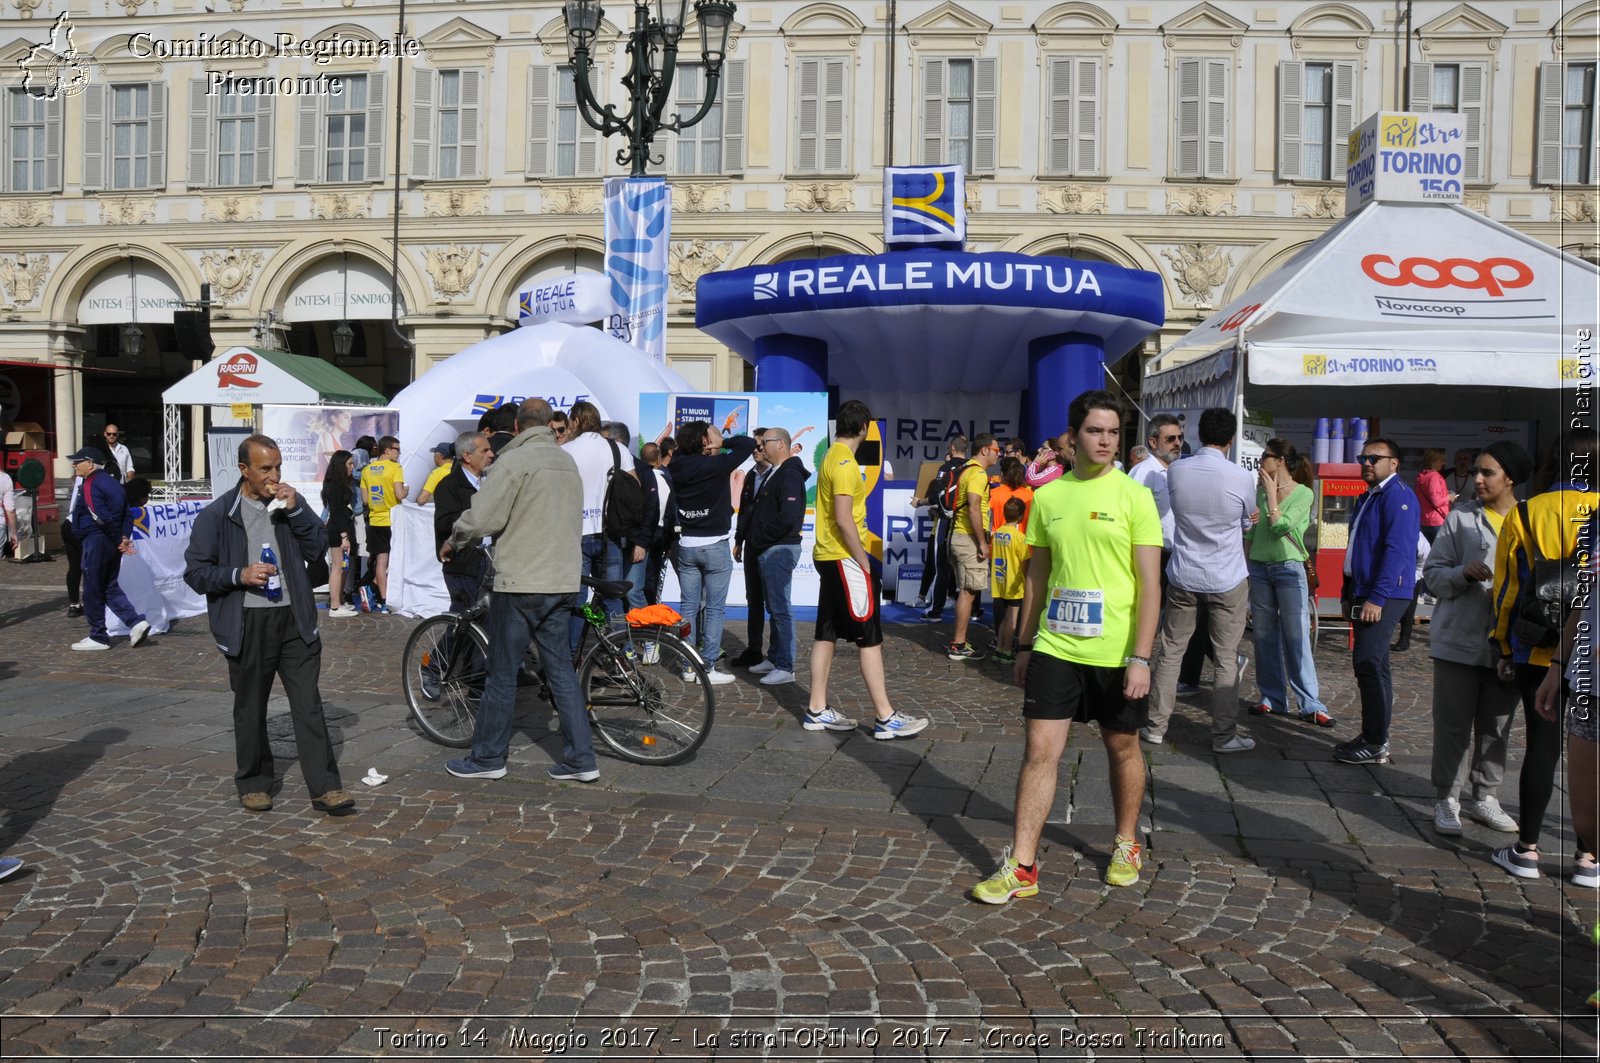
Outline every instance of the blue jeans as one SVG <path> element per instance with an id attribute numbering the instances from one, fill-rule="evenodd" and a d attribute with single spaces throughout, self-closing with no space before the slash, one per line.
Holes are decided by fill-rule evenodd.
<path id="1" fill-rule="evenodd" d="M 1314 666 L 1309 634 L 1308 592 L 1303 565 L 1299 562 L 1262 562 L 1248 561 L 1251 612 L 1256 656 L 1256 676 L 1262 699 L 1276 712 L 1289 711 L 1288 692 L 1292 689 L 1302 715 L 1324 710 Z"/>
<path id="2" fill-rule="evenodd" d="M 768 658 L 775 669 L 794 672 L 797 643 L 791 607 L 791 593 L 792 575 L 800 556 L 800 544 L 779 544 L 766 548 L 757 558 L 766 610 L 770 613 L 772 630 Z"/>
<path id="3" fill-rule="evenodd" d="M 597 579 L 610 580 L 622 580 L 624 576 L 623 556 L 619 545 L 600 534 L 586 534 L 582 537 L 581 556 L 581 573 Z M 574 611 L 569 623 L 570 655 L 577 651 L 585 622 L 579 612 Z M 623 599 L 601 598 L 601 602 L 608 619 L 624 616 Z M 589 589 L 583 588 L 574 604 L 575 611 L 589 596 Z"/>
<path id="4" fill-rule="evenodd" d="M 734 565 L 729 541 L 723 540 L 706 546 L 694 547 L 679 546 L 674 555 L 674 564 L 681 590 L 680 612 L 692 626 L 690 642 L 696 646 L 709 667 L 721 657 L 721 643 L 727 594 Z"/>
<path id="5" fill-rule="evenodd" d="M 563 739 L 563 765 L 581 772 L 596 769 L 590 726 L 566 636 L 566 625 L 577 602 L 577 594 L 516 594 L 496 591 L 491 597 L 486 627 L 490 645 L 488 674 L 473 733 L 472 758 L 478 765 L 491 768 L 504 766 L 508 750 L 517 694 L 517 673 L 530 639 L 537 648 L 543 667 L 544 679 L 557 712 Z"/>

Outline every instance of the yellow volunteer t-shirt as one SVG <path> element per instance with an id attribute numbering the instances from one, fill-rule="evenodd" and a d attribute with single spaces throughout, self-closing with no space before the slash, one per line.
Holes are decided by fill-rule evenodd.
<path id="1" fill-rule="evenodd" d="M 403 482 L 403 473 L 399 463 L 382 459 L 370 462 L 363 470 L 361 476 L 361 484 L 367 508 L 367 523 L 374 527 L 389 527 L 391 523 L 391 509 L 400 502 L 395 486 Z"/>
<path id="2" fill-rule="evenodd" d="M 1008 523 L 995 530 L 992 537 L 992 551 L 993 555 L 991 588 L 994 599 L 1019 600 L 1024 596 L 1026 565 L 1031 551 L 1025 540 L 1024 532 L 1018 524 Z"/>
<path id="3" fill-rule="evenodd" d="M 956 532 L 971 535 L 972 528 L 966 513 L 969 493 L 978 494 L 982 501 L 980 512 L 983 516 L 978 526 L 985 528 L 988 524 L 990 485 L 987 471 L 975 461 L 970 461 L 962 469 L 958 477 L 957 498 L 954 527 Z"/>
<path id="4" fill-rule="evenodd" d="M 1133 647 L 1137 609 L 1137 578 L 1133 560 L 1133 546 L 1162 547 L 1162 531 L 1153 493 L 1114 468 L 1093 480 L 1081 481 L 1070 471 L 1036 491 L 1025 541 L 1050 549 L 1049 597 L 1040 616 L 1035 651 L 1094 667 L 1121 668 Z"/>
<path id="5" fill-rule="evenodd" d="M 422 492 L 430 494 L 435 491 L 440 481 L 453 470 L 455 462 L 451 461 L 437 467 L 429 474 L 422 488 Z"/>
<path id="6" fill-rule="evenodd" d="M 840 494 L 852 497 L 852 516 L 859 536 L 865 539 L 866 485 L 862 471 L 849 447 L 836 441 L 828 450 L 819 468 L 816 498 L 816 535 L 813 556 L 817 562 L 842 560 L 851 556 L 846 548 L 834 515 L 834 498 Z"/>

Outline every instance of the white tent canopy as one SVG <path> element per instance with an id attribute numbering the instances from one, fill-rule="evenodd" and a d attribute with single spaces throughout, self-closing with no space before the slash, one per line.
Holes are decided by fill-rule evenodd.
<path id="1" fill-rule="evenodd" d="M 403 448 L 401 460 L 408 483 L 420 485 L 433 466 L 428 450 L 436 443 L 454 440 L 458 433 L 476 428 L 480 415 L 496 406 L 534 395 L 546 398 L 557 409 L 566 410 L 581 399 L 598 406 L 603 419 L 624 422 L 637 437 L 643 431 L 652 439 L 662 426 L 638 426 L 640 394 L 650 392 L 690 392 L 694 388 L 675 371 L 636 348 L 593 328 L 550 321 L 482 340 L 434 366 L 397 395 L 389 406 L 399 412 Z"/>
<path id="2" fill-rule="evenodd" d="M 1374 204 L 1336 225 L 1309 247 L 1212 316 L 1159 358 L 1146 382 L 1145 394 L 1157 398 L 1215 380 L 1215 371 L 1185 364 L 1217 352 L 1243 350 L 1250 385 L 1429 385 L 1558 388 L 1571 379 L 1571 347 L 1581 328 L 1596 332 L 1600 271 L 1593 265 L 1457 205 Z"/>

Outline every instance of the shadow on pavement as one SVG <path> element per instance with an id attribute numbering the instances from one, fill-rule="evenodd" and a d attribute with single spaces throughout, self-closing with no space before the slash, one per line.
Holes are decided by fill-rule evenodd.
<path id="1" fill-rule="evenodd" d="M 106 755 L 108 747 L 125 741 L 132 733 L 123 727 L 105 727 L 94 731 L 77 740 L 54 748 L 17 754 L 0 769 L 0 802 L 5 809 L 0 825 L 0 853 L 8 850 L 27 835 L 35 824 L 50 811 L 65 786 Z"/>

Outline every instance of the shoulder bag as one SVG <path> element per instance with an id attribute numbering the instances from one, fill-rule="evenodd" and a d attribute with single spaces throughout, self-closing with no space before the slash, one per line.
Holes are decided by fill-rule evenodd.
<path id="1" fill-rule="evenodd" d="M 1533 648 L 1548 648 L 1555 645 L 1565 619 L 1565 613 L 1583 592 L 1581 566 L 1578 559 L 1545 558 L 1531 529 L 1527 501 L 1519 502 L 1517 509 L 1527 547 L 1530 569 L 1529 577 L 1519 588 L 1510 632 L 1521 642 Z"/>

